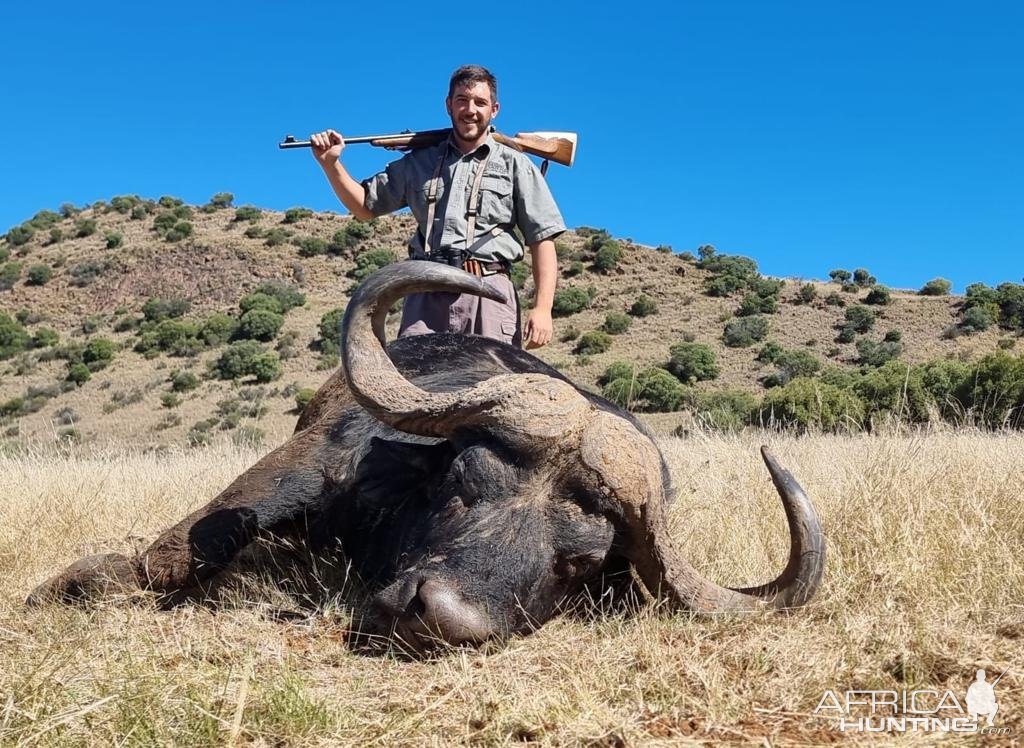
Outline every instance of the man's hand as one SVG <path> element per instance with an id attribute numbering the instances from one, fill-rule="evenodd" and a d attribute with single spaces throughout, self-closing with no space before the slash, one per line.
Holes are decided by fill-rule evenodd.
<path id="1" fill-rule="evenodd" d="M 527 350 L 543 347 L 551 341 L 553 333 L 553 321 L 550 313 L 534 308 L 528 315 L 523 332 Z"/>
<path id="2" fill-rule="evenodd" d="M 332 128 L 322 132 L 310 135 L 311 148 L 314 157 L 320 165 L 326 169 L 332 167 L 339 160 L 341 153 L 345 146 L 342 136 Z"/>

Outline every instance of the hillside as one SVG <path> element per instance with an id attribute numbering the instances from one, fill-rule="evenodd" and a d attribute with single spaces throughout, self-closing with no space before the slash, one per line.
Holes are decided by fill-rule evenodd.
<path id="1" fill-rule="evenodd" d="M 384 249 L 401 258 L 413 220 L 404 214 L 362 225 L 338 214 L 293 210 L 285 213 L 231 208 L 229 196 L 217 196 L 209 206 L 185 206 L 170 197 L 157 202 L 121 197 L 80 210 L 66 206 L 60 214 L 46 211 L 9 232 L 0 246 L 0 309 L 19 320 L 35 340 L 0 361 L 0 402 L 4 407 L 0 435 L 7 446 L 65 439 L 159 446 L 230 437 L 240 441 L 281 440 L 297 419 L 296 393 L 322 384 L 337 361 L 318 345 L 320 317 L 346 303 L 359 262 L 365 267 L 369 251 Z M 839 292 L 839 284 L 813 281 L 815 292 L 801 291 L 806 281 L 789 279 L 779 288 L 777 311 L 764 315 L 770 329 L 763 341 L 744 347 L 727 347 L 722 330 L 733 317 L 745 292 L 713 297 L 706 290 L 713 272 L 699 267 L 694 257 L 618 240 L 621 256 L 602 272 L 596 251 L 607 237 L 591 229 L 577 229 L 560 238 L 560 289 L 590 289 L 588 309 L 556 319 L 555 341 L 537 354 L 581 384 L 599 389 L 598 379 L 612 362 L 629 361 L 642 367 L 666 365 L 671 345 L 687 340 L 707 344 L 716 355 L 719 377 L 695 385 L 701 390 L 740 389 L 760 397 L 766 390 L 761 380 L 776 369 L 757 359 L 765 341 L 775 341 L 788 351 L 805 350 L 823 364 L 855 369 L 859 364 L 858 339 L 880 340 L 887 331 L 898 330 L 902 361 L 917 363 L 942 357 L 970 360 L 1015 343 L 992 329 L 968 336 L 943 336 L 959 320 L 962 298 L 892 291 L 890 304 L 871 306 L 878 318 L 871 330 L 847 342 L 834 342 L 849 307 L 865 299 L 867 287 Z M 136 351 L 147 323 L 162 320 L 156 299 L 195 330 L 215 312 L 239 318 L 241 300 L 268 280 L 291 285 L 305 296 L 305 304 L 286 311 L 282 328 L 262 345 L 281 356 L 281 374 L 265 384 L 209 377 L 208 368 L 225 351 L 224 341 L 162 350 L 151 340 L 149 353 Z M 642 293 L 657 305 L 654 315 L 629 317 L 629 329 L 612 337 L 609 351 L 578 355 L 579 335 L 602 327 L 609 312 L 626 313 Z M 67 380 L 71 364 L 82 357 L 82 346 L 97 338 L 113 341 L 112 359 L 87 361 L 89 372 L 78 385 Z M 198 386 L 172 394 L 171 373 L 193 372 Z M 684 411 L 650 417 L 659 429 L 669 429 L 686 419 Z M 844 307 L 825 302 L 838 291 Z M 46 338 L 43 327 L 57 332 L 59 343 Z"/>

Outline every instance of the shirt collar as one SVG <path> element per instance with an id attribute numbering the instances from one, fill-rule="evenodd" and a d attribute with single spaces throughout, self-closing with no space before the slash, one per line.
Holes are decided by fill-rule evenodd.
<path id="1" fill-rule="evenodd" d="M 487 156 L 495 150 L 496 142 L 493 136 L 493 131 L 490 131 L 483 142 L 473 151 L 468 154 L 463 154 L 456 143 L 454 138 L 454 134 L 450 133 L 447 140 L 448 147 L 459 157 L 471 155 L 479 159 Z"/>

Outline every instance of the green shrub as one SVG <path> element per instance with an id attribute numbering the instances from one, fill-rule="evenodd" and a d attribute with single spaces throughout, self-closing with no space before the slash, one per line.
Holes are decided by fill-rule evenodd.
<path id="1" fill-rule="evenodd" d="M 887 305 L 891 303 L 891 293 L 887 287 L 879 285 L 874 285 L 864 299 L 864 304 L 879 305 Z"/>
<path id="2" fill-rule="evenodd" d="M 635 379 L 637 373 L 635 364 L 624 361 L 617 361 L 607 367 L 604 373 L 599 379 L 599 383 L 606 384 L 616 379 Z"/>
<path id="3" fill-rule="evenodd" d="M 968 334 L 987 330 L 993 323 L 993 317 L 990 309 L 986 306 L 972 306 L 965 310 L 959 324 L 959 328 Z"/>
<path id="4" fill-rule="evenodd" d="M 838 292 L 833 291 L 826 296 L 824 300 L 826 305 L 833 306 L 844 307 L 847 303 Z"/>
<path id="5" fill-rule="evenodd" d="M 586 355 L 592 355 L 607 352 L 612 345 L 613 339 L 609 334 L 600 330 L 593 330 L 582 335 L 574 349 L 577 354 Z"/>
<path id="6" fill-rule="evenodd" d="M 137 205 L 131 210 L 130 217 L 133 220 L 141 220 L 145 218 L 149 215 L 149 210 L 145 206 L 141 205 Z"/>
<path id="7" fill-rule="evenodd" d="M 747 257 L 717 254 L 712 247 L 710 252 L 705 251 L 696 267 L 711 272 L 711 277 L 705 282 L 707 293 L 712 296 L 724 297 L 744 288 L 750 288 L 752 283 L 760 278 L 755 261 Z"/>
<path id="8" fill-rule="evenodd" d="M 12 318 L 4 312 L 0 312 L 0 360 L 8 359 L 28 348 L 31 340 L 29 333 L 17 320 Z"/>
<path id="9" fill-rule="evenodd" d="M 113 358 L 117 348 L 114 342 L 105 338 L 99 337 L 90 339 L 86 344 L 82 353 L 82 361 L 93 371 L 101 369 L 108 365 Z"/>
<path id="10" fill-rule="evenodd" d="M 94 282 L 109 269 L 110 265 L 108 261 L 94 260 L 85 260 L 74 265 L 69 268 L 68 272 L 71 284 L 77 287 L 84 287 Z"/>
<path id="11" fill-rule="evenodd" d="M 602 326 L 603 331 L 611 335 L 618 335 L 627 331 L 630 325 L 631 321 L 630 317 L 626 314 L 615 312 L 609 312 L 606 316 L 605 320 Z"/>
<path id="12" fill-rule="evenodd" d="M 53 274 L 52 270 L 48 265 L 42 264 L 30 265 L 27 272 L 26 281 L 28 285 L 40 286 L 44 285 L 51 280 Z"/>
<path id="13" fill-rule="evenodd" d="M 195 323 L 178 319 L 166 319 L 158 322 L 153 330 L 157 346 L 161 350 L 176 356 L 196 355 L 203 346 L 198 339 L 198 327 Z"/>
<path id="14" fill-rule="evenodd" d="M 881 364 L 878 368 L 867 371 L 854 382 L 853 389 L 865 404 L 868 411 L 876 414 L 896 416 L 905 422 L 918 423 L 928 422 L 930 415 L 930 408 L 934 403 L 934 399 L 925 384 L 922 367 L 912 366 L 893 360 Z"/>
<path id="15" fill-rule="evenodd" d="M 268 233 L 266 229 L 257 225 L 250 225 L 244 232 L 244 236 L 248 238 L 255 239 L 265 238 Z"/>
<path id="16" fill-rule="evenodd" d="M 510 279 L 515 289 L 520 291 L 524 288 L 526 281 L 529 276 L 529 272 L 525 264 L 525 263 L 520 262 L 512 265 L 510 269 Z"/>
<path id="17" fill-rule="evenodd" d="M 835 342 L 844 344 L 853 342 L 856 337 L 856 331 L 852 326 L 848 325 L 841 328 L 835 340 Z"/>
<path id="18" fill-rule="evenodd" d="M 765 380 L 765 384 L 770 387 L 784 385 L 794 379 L 804 377 L 811 377 L 821 370 L 821 363 L 816 357 L 804 350 L 783 350 L 772 360 L 776 367 L 776 373 Z"/>
<path id="19" fill-rule="evenodd" d="M 741 317 L 763 314 L 770 314 L 776 312 L 778 307 L 778 296 L 774 295 L 764 296 L 760 296 L 756 294 L 747 294 L 742 300 L 736 314 Z"/>
<path id="20" fill-rule="evenodd" d="M 56 346 L 59 341 L 59 335 L 54 329 L 42 327 L 36 330 L 32 338 L 32 348 L 44 348 Z"/>
<path id="21" fill-rule="evenodd" d="M 110 207 L 117 212 L 126 215 L 141 203 L 141 199 L 133 195 L 128 195 L 124 196 L 116 196 L 111 199 L 110 203 Z"/>
<path id="22" fill-rule="evenodd" d="M 800 304 L 810 304 L 817 298 L 818 294 L 816 286 L 811 283 L 805 283 L 799 288 L 796 301 Z"/>
<path id="23" fill-rule="evenodd" d="M 83 219 L 75 223 L 75 236 L 78 238 L 84 238 L 90 236 L 96 232 L 97 226 L 95 219 Z"/>
<path id="24" fill-rule="evenodd" d="M 288 224 L 292 224 L 297 223 L 313 215 L 313 211 L 307 208 L 301 207 L 294 207 L 287 210 L 284 215 L 283 223 Z"/>
<path id="25" fill-rule="evenodd" d="M 15 261 L 8 261 L 0 269 L 0 290 L 10 290 L 20 278 L 23 266 L 23 263 Z"/>
<path id="26" fill-rule="evenodd" d="M 179 221 L 170 229 L 165 233 L 163 238 L 169 242 L 177 242 L 192 235 L 193 231 L 193 225 L 187 221 Z"/>
<path id="27" fill-rule="evenodd" d="M 259 220 L 262 216 L 262 211 L 260 208 L 250 205 L 238 207 L 235 211 L 234 221 L 239 222 L 245 221 L 253 223 Z"/>
<path id="28" fill-rule="evenodd" d="M 670 358 L 667 369 L 680 380 L 685 383 L 700 381 L 712 380 L 718 377 L 720 373 L 713 350 L 705 344 L 684 342 L 671 346 L 670 351 Z"/>
<path id="29" fill-rule="evenodd" d="M 875 312 L 865 306 L 859 305 L 855 305 L 845 309 L 845 319 L 848 326 L 858 333 L 866 333 L 873 327 L 876 317 Z"/>
<path id="30" fill-rule="evenodd" d="M 935 278 L 924 284 L 919 291 L 919 295 L 932 296 L 945 296 L 950 293 L 952 286 L 951 281 L 941 278 Z"/>
<path id="31" fill-rule="evenodd" d="M 69 365 L 66 380 L 80 386 L 89 381 L 91 377 L 91 373 L 88 367 L 83 363 L 74 363 Z"/>
<path id="32" fill-rule="evenodd" d="M 171 390 L 178 393 L 191 391 L 195 389 L 199 386 L 199 379 L 193 372 L 175 370 L 170 373 L 169 380 L 171 386 Z"/>
<path id="33" fill-rule="evenodd" d="M 257 309 L 273 312 L 277 314 L 283 314 L 284 307 L 281 301 L 276 297 L 260 292 L 254 292 L 241 298 L 239 302 L 239 307 L 242 313 Z"/>
<path id="34" fill-rule="evenodd" d="M 768 331 L 768 321 L 760 315 L 753 315 L 732 320 L 726 325 L 723 337 L 724 344 L 730 347 L 746 347 L 765 338 Z"/>
<path id="35" fill-rule="evenodd" d="M 149 298 L 143 305 L 142 310 L 145 320 L 154 322 L 181 317 L 189 311 L 191 305 L 188 300 L 181 298 Z"/>
<path id="36" fill-rule="evenodd" d="M 0 246 L 0 262 L 5 262 L 9 259 L 10 255 L 10 250 L 5 246 Z"/>
<path id="37" fill-rule="evenodd" d="M 733 432 L 738 431 L 751 422 L 760 402 L 754 395 L 742 390 L 719 390 L 714 392 L 699 393 L 694 406 L 694 417 L 705 426 L 720 431 Z"/>
<path id="38" fill-rule="evenodd" d="M 569 316 L 577 313 L 590 306 L 592 298 L 588 291 L 580 287 L 570 287 L 555 291 L 552 310 L 554 316 L 559 317 Z"/>
<path id="39" fill-rule="evenodd" d="M 6 235 L 6 241 L 13 246 L 21 246 L 27 244 L 33 237 L 35 233 L 34 229 L 24 225 L 20 225 L 9 230 Z"/>
<path id="40" fill-rule="evenodd" d="M 829 272 L 829 276 L 831 280 L 840 284 L 845 284 L 851 280 L 853 276 L 850 271 L 843 269 L 835 269 Z"/>
<path id="41" fill-rule="evenodd" d="M 976 421 L 991 428 L 1011 427 L 1020 428 L 1024 423 L 1024 358 L 1013 357 L 1001 351 L 987 355 L 976 363 L 957 389 L 955 396 L 965 410 L 971 412 Z"/>
<path id="42" fill-rule="evenodd" d="M 759 409 L 758 418 L 763 424 L 774 424 L 804 432 L 808 430 L 819 429 L 826 431 L 835 431 L 854 428 L 858 430 L 865 417 L 865 407 L 863 401 L 854 393 L 819 380 L 807 378 L 797 378 L 786 384 L 768 391 Z"/>
<path id="43" fill-rule="evenodd" d="M 283 324 L 284 319 L 282 315 L 265 309 L 252 309 L 241 316 L 236 336 L 243 339 L 251 339 L 263 341 L 270 341 L 276 336 Z"/>
<path id="44" fill-rule="evenodd" d="M 282 281 L 273 280 L 262 282 L 253 293 L 265 295 L 277 300 L 281 307 L 281 313 L 285 314 L 293 308 L 304 306 L 306 302 L 306 296 L 292 284 Z"/>
<path id="45" fill-rule="evenodd" d="M 361 241 L 371 238 L 374 232 L 375 221 L 362 221 L 353 217 L 346 223 L 345 228 L 347 234 L 356 241 Z"/>
<path id="46" fill-rule="evenodd" d="M 364 252 L 356 257 L 356 265 L 354 269 L 349 272 L 348 276 L 360 282 L 375 271 L 395 261 L 395 257 L 391 250 L 383 249 L 377 249 Z"/>
<path id="47" fill-rule="evenodd" d="M 107 249 L 114 249 L 121 246 L 123 242 L 123 236 L 120 232 L 112 231 L 105 234 L 106 245 Z"/>
<path id="48" fill-rule="evenodd" d="M 165 195 L 158 198 L 158 203 L 161 207 L 168 208 L 174 208 L 184 204 L 184 200 L 173 196 Z"/>
<path id="49" fill-rule="evenodd" d="M 60 213 L 63 218 L 71 218 L 78 214 L 81 211 L 74 204 L 70 203 L 63 203 L 60 208 Z"/>
<path id="50" fill-rule="evenodd" d="M 178 393 L 174 392 L 166 392 L 161 394 L 161 403 L 163 407 L 170 409 L 178 406 L 182 401 L 182 399 Z"/>
<path id="51" fill-rule="evenodd" d="M 313 399 L 316 391 L 312 388 L 302 388 L 295 393 L 296 412 L 302 413 Z"/>
<path id="52" fill-rule="evenodd" d="M 855 284 L 862 288 L 871 286 L 876 283 L 876 278 L 870 274 L 868 270 L 863 268 L 859 268 L 854 271 L 852 278 Z"/>
<path id="53" fill-rule="evenodd" d="M 622 256 L 622 251 L 619 243 L 613 240 L 608 240 L 600 245 L 595 255 L 593 268 L 601 272 L 608 272 L 616 268 Z"/>
<path id="54" fill-rule="evenodd" d="M 883 338 L 884 342 L 900 342 L 902 339 L 902 332 L 898 329 L 893 329 L 886 332 Z"/>
<path id="55" fill-rule="evenodd" d="M 780 356 L 784 354 L 785 350 L 777 341 L 768 341 L 760 350 L 756 358 L 757 361 L 763 363 L 774 363 Z"/>
<path id="56" fill-rule="evenodd" d="M 209 205 L 216 209 L 226 209 L 232 207 L 234 198 L 233 194 L 229 192 L 220 192 L 215 194 L 210 198 Z"/>
<path id="57" fill-rule="evenodd" d="M 277 354 L 266 350 L 256 341 L 248 340 L 230 344 L 211 366 L 212 373 L 222 379 L 237 379 L 249 376 L 255 377 L 258 382 L 268 382 L 280 376 L 282 369 Z"/>
<path id="58" fill-rule="evenodd" d="M 641 294 L 633 303 L 629 310 L 630 315 L 640 318 L 657 314 L 658 310 L 656 302 L 649 296 Z"/>
<path id="59" fill-rule="evenodd" d="M 345 312 L 345 308 L 334 308 L 322 316 L 318 326 L 319 334 L 319 345 L 321 352 L 330 355 L 335 355 L 339 353 L 340 324 Z"/>
<path id="60" fill-rule="evenodd" d="M 654 412 L 673 412 L 679 410 L 687 400 L 688 392 L 675 376 L 664 369 L 657 367 L 653 367 L 643 371 L 637 378 L 638 392 L 640 398 L 643 402 L 643 409 Z"/>
<path id="61" fill-rule="evenodd" d="M 49 243 L 51 245 L 60 243 L 64 237 L 62 229 L 54 227 L 50 230 L 49 235 Z"/>
<path id="62" fill-rule="evenodd" d="M 201 323 L 196 336 L 207 346 L 213 347 L 228 342 L 236 333 L 238 326 L 238 319 L 223 313 L 218 312 L 212 314 Z"/>
<path id="63" fill-rule="evenodd" d="M 864 339 L 857 341 L 858 361 L 865 366 L 878 367 L 893 359 L 897 358 L 902 352 L 902 345 L 898 342 L 879 342 Z"/>
<path id="64" fill-rule="evenodd" d="M 299 255 L 305 257 L 309 257 L 326 254 L 329 246 L 327 240 L 319 237 L 304 237 L 298 240 L 297 244 L 299 248 Z"/>

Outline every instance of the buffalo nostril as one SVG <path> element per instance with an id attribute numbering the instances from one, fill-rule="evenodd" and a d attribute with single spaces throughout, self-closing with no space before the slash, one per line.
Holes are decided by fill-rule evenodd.
<path id="1" fill-rule="evenodd" d="M 452 584 L 437 579 L 426 579 L 420 583 L 416 596 L 422 604 L 423 610 L 419 617 L 423 624 L 427 626 L 430 632 L 450 644 L 477 643 L 484 641 L 494 633 L 493 628 L 488 620 L 476 607 L 467 602 Z"/>

